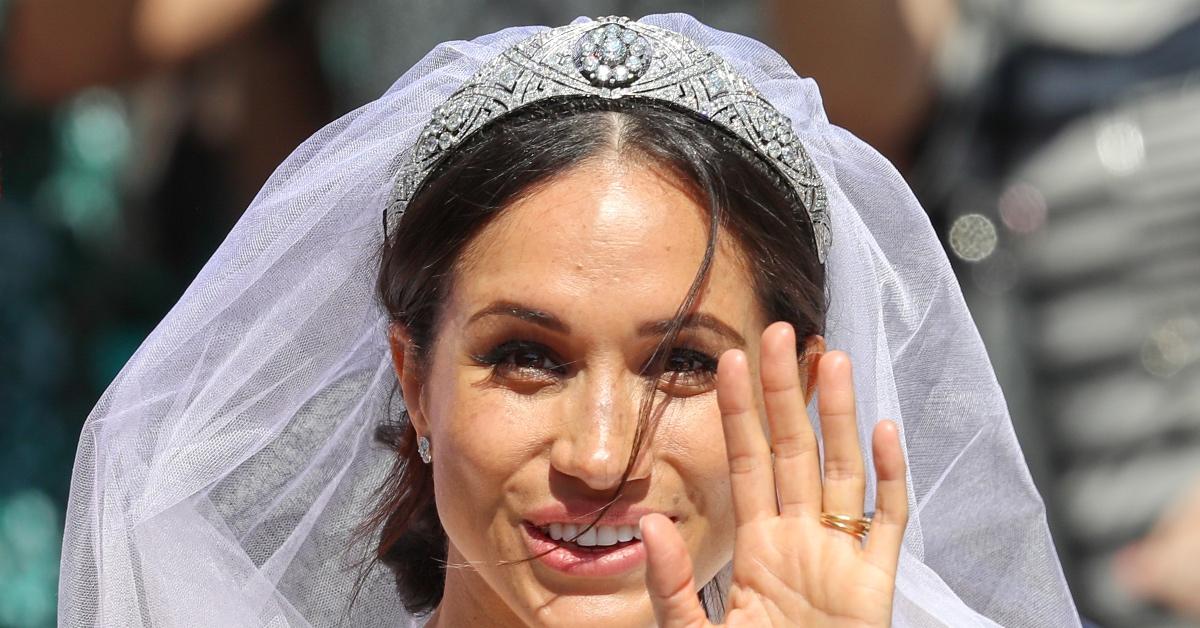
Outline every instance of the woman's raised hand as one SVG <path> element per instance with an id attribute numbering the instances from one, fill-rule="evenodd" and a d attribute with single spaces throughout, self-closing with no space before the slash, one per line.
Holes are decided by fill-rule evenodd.
<path id="1" fill-rule="evenodd" d="M 732 579 L 726 605 L 726 626 L 889 626 L 897 564 L 908 512 L 904 462 L 897 426 L 888 420 L 877 424 L 873 436 L 873 451 L 877 482 L 876 509 L 865 544 L 853 535 L 821 524 L 822 512 L 859 518 L 863 515 L 866 470 L 858 441 L 851 364 L 847 354 L 832 351 L 816 360 L 818 403 L 825 454 L 823 471 L 817 441 L 809 420 L 799 372 L 794 331 L 786 322 L 769 325 L 762 337 L 760 378 L 770 438 L 763 431 L 746 354 L 734 349 L 721 356 L 716 383 L 729 463 L 736 532 Z M 692 565 L 683 540 L 669 518 L 650 514 L 640 523 L 647 552 L 647 586 L 659 625 L 668 628 L 710 626 L 697 597 Z"/>

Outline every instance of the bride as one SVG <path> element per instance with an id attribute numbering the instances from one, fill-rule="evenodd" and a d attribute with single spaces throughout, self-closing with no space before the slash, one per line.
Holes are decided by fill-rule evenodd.
<path id="1" fill-rule="evenodd" d="M 826 120 L 815 88 L 762 44 L 673 15 L 582 21 L 557 29 L 516 29 L 438 47 L 378 100 L 327 126 L 285 161 L 181 300 L 117 378 L 84 426 L 73 479 L 59 593 L 63 625 L 380 626 L 664 625 L 1059 626 L 1079 624 L 994 377 L 937 240 L 901 177 L 871 149 Z"/>

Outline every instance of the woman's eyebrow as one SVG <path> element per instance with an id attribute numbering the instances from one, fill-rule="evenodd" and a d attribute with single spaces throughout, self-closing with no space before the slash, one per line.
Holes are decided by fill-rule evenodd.
<path id="1" fill-rule="evenodd" d="M 745 339 L 736 330 L 713 315 L 705 313 L 697 313 L 686 316 L 681 329 L 698 328 L 707 329 L 718 334 L 735 345 L 741 347 L 746 345 Z M 644 322 L 638 329 L 640 335 L 649 336 L 661 336 L 666 334 L 672 323 L 672 319 Z"/>
<path id="2" fill-rule="evenodd" d="M 569 326 L 553 315 L 547 312 L 531 308 L 515 302 L 500 300 L 492 303 L 472 315 L 467 322 L 468 325 L 478 320 L 493 316 L 503 316 L 515 318 L 535 324 L 560 333 L 567 334 L 571 332 Z"/>
<path id="3" fill-rule="evenodd" d="M 563 334 L 570 334 L 570 327 L 551 313 L 529 307 L 513 301 L 501 300 L 492 303 L 472 315 L 468 320 L 468 325 L 482 319 L 494 316 L 509 317 L 532 323 Z M 691 329 L 698 328 L 707 329 L 723 337 L 736 346 L 745 346 L 745 340 L 736 330 L 713 315 L 705 313 L 696 313 L 685 318 L 681 329 Z M 673 319 L 663 319 L 644 323 L 637 328 L 640 336 L 663 336 L 669 329 Z"/>

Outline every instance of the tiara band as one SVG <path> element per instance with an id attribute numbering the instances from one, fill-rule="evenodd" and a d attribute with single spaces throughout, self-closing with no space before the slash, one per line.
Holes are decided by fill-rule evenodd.
<path id="1" fill-rule="evenodd" d="M 389 235 L 406 207 L 442 158 L 486 124 L 535 102 L 562 97 L 638 98 L 663 102 L 695 114 L 732 133 L 776 170 L 797 194 L 811 222 L 817 256 L 823 264 L 832 239 L 826 192 L 815 166 L 786 116 L 777 111 L 746 79 L 737 74 L 726 60 L 673 31 L 615 16 L 547 30 L 519 42 L 490 60 L 438 108 L 419 136 L 408 161 L 400 169 L 385 218 Z"/>

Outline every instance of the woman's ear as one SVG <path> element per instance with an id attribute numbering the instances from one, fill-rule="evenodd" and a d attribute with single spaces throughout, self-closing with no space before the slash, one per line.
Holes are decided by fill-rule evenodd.
<path id="1" fill-rule="evenodd" d="M 826 344 L 823 336 L 815 334 L 806 339 L 805 343 L 804 354 L 801 358 L 801 376 L 804 381 L 805 404 L 811 401 L 817 385 L 818 362 L 826 350 Z"/>
<path id="2" fill-rule="evenodd" d="M 422 390 L 423 382 L 417 360 L 417 350 L 406 327 L 402 323 L 394 322 L 389 325 L 389 342 L 394 370 L 401 388 L 401 393 L 410 420 L 419 435 L 428 435 L 427 422 L 422 403 Z"/>

